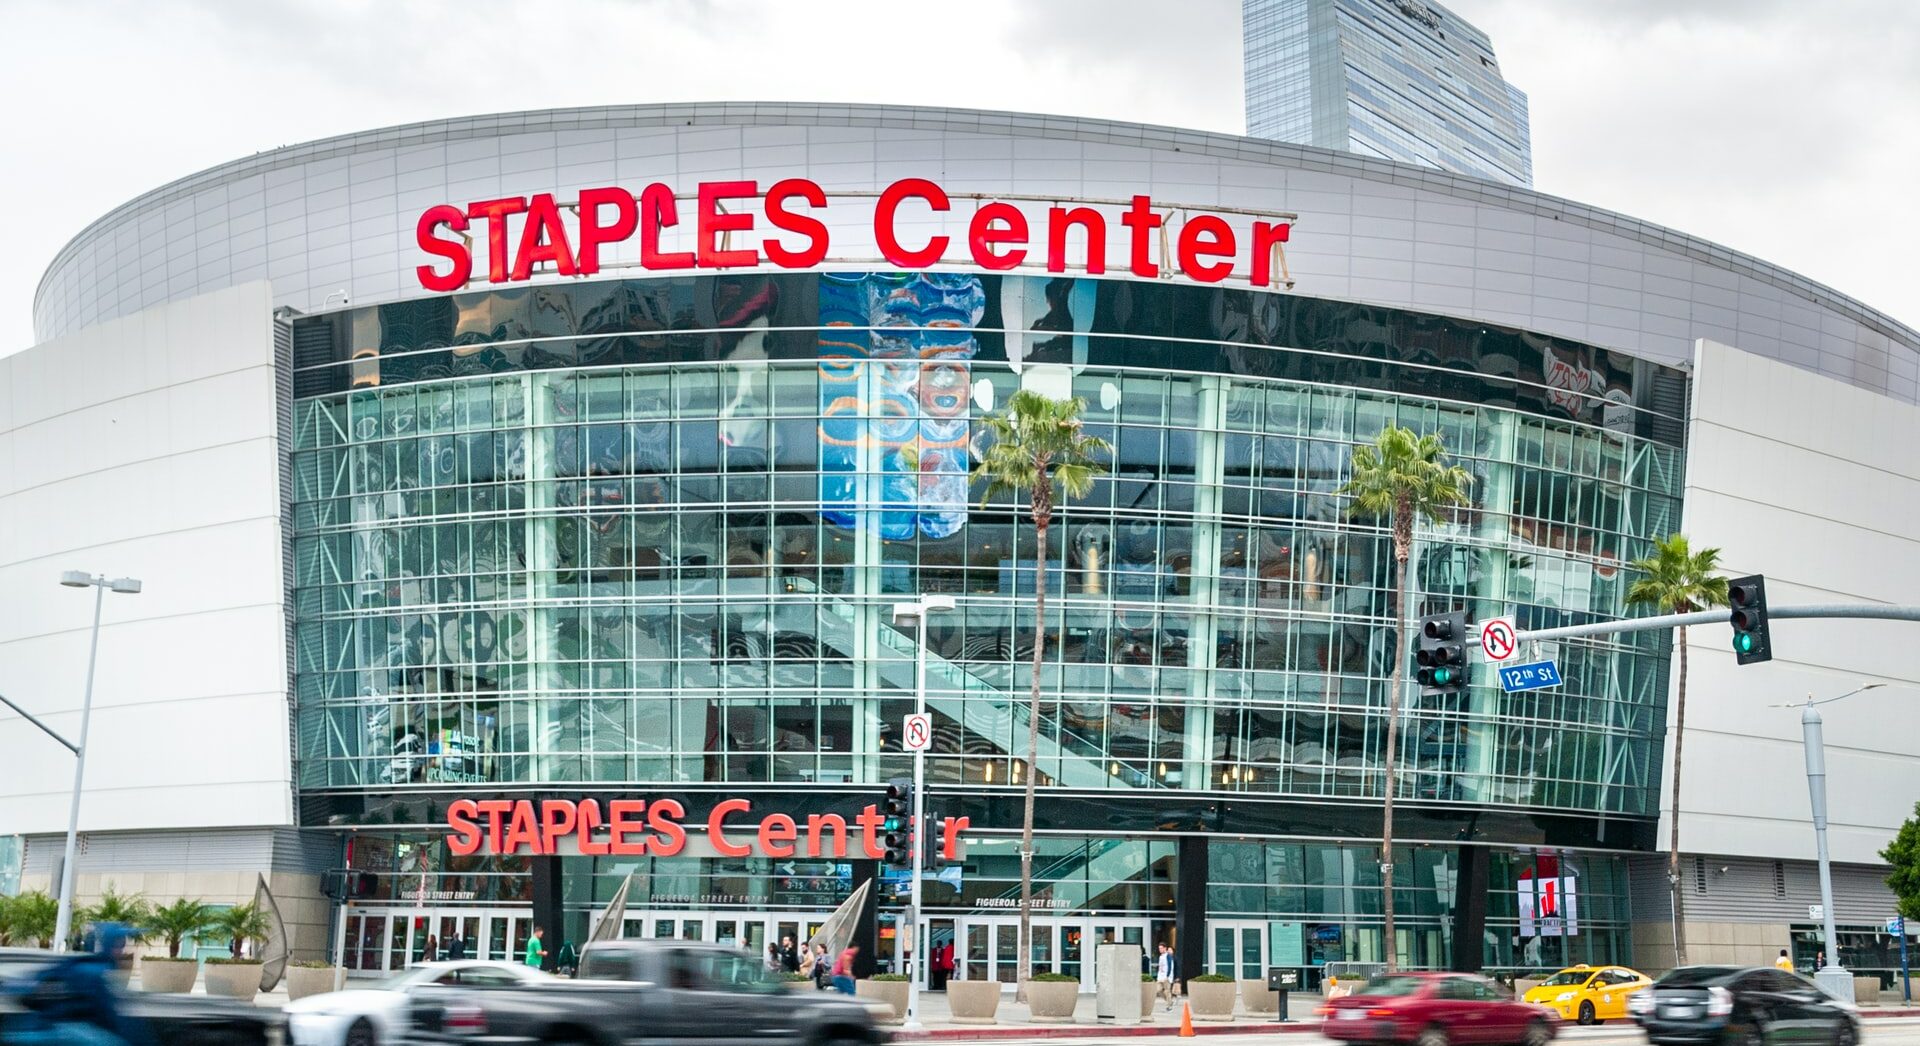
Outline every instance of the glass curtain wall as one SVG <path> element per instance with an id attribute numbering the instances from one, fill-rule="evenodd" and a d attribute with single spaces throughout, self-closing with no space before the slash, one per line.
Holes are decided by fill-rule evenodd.
<path id="1" fill-rule="evenodd" d="M 1482 617 L 1516 607 L 1524 628 L 1621 616 L 1626 562 L 1679 524 L 1680 423 L 1654 409 L 1679 374 L 1586 347 L 1405 312 L 1207 288 L 944 273 L 628 281 L 428 299 L 297 323 L 294 475 L 298 773 L 302 789 L 379 790 L 502 782 L 867 784 L 906 770 L 895 729 L 911 703 L 913 635 L 891 627 L 890 604 L 920 593 L 951 593 L 959 605 L 930 629 L 929 703 L 938 727 L 928 770 L 937 782 L 1003 785 L 1021 782 L 1035 574 L 1032 528 L 1011 498 L 983 504 L 965 474 L 980 450 L 980 418 L 1025 384 L 1085 397 L 1088 429 L 1114 445 L 1110 474 L 1061 513 L 1051 545 L 1040 772 L 1045 784 L 1082 789 L 1188 789 L 1311 798 L 1379 796 L 1392 614 L 1389 540 L 1377 521 L 1350 517 L 1341 495 L 1352 448 L 1389 423 L 1437 433 L 1474 476 L 1471 505 L 1418 532 L 1410 615 L 1465 604 Z M 1643 634 L 1553 645 L 1567 684 L 1538 694 L 1504 695 L 1483 677 L 1459 700 L 1412 699 L 1401 786 L 1408 799 L 1650 815 L 1658 798 L 1668 638 Z"/>

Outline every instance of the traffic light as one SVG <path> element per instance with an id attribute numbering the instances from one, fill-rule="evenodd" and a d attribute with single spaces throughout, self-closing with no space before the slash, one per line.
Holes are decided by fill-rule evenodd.
<path id="1" fill-rule="evenodd" d="M 935 875 L 945 867 L 944 842 L 946 837 L 947 819 L 944 814 L 929 814 L 926 818 L 926 843 L 921 867 L 924 872 Z"/>
<path id="2" fill-rule="evenodd" d="M 1463 693 L 1466 687 L 1467 677 L 1464 642 L 1466 630 L 1465 612 L 1454 611 L 1443 614 L 1422 617 L 1415 656 L 1417 669 L 1416 673 L 1422 696 L 1451 695 Z"/>
<path id="3" fill-rule="evenodd" d="M 377 889 L 378 881 L 374 873 L 362 870 L 336 869 L 327 873 L 323 878 L 323 894 L 330 899 L 338 901 L 373 897 Z"/>
<path id="4" fill-rule="evenodd" d="M 913 786 L 911 778 L 896 778 L 889 782 L 881 811 L 884 836 L 884 863 L 890 867 L 905 870 L 913 867 L 913 836 L 911 818 Z"/>
<path id="5" fill-rule="evenodd" d="M 1733 632 L 1733 645 L 1738 665 L 1744 665 L 1772 660 L 1767 617 L 1767 602 L 1763 575 L 1754 575 L 1730 580 L 1728 584 L 1728 594 L 1731 610 L 1730 621 Z"/>

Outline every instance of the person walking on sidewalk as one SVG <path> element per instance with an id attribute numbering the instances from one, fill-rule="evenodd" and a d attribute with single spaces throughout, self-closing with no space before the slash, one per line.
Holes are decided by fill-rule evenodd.
<path id="1" fill-rule="evenodd" d="M 1158 953 L 1156 974 L 1157 990 L 1157 997 L 1165 1001 L 1165 1011 L 1172 1012 L 1177 995 L 1176 978 L 1176 958 L 1172 950 L 1165 942 L 1158 944 Z"/>
<path id="2" fill-rule="evenodd" d="M 1789 972 L 1794 972 L 1795 966 L 1788 950 L 1784 948 L 1780 950 L 1779 955 L 1775 962 L 1776 968 Z"/>

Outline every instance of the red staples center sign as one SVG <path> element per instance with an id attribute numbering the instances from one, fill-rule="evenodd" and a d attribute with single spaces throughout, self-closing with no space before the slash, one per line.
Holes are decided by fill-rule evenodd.
<path id="1" fill-rule="evenodd" d="M 483 268 L 488 284 L 530 280 L 536 270 L 585 277 L 601 271 L 603 250 L 637 239 L 639 267 L 651 271 L 754 268 L 767 263 L 786 269 L 806 269 L 822 262 L 834 248 L 827 222 L 828 194 L 813 180 L 790 177 L 764 188 L 750 180 L 699 183 L 688 214 L 671 186 L 653 182 L 637 194 L 619 186 L 582 189 L 575 203 L 562 203 L 549 193 L 429 207 L 415 226 L 420 250 L 436 259 L 415 269 L 422 288 L 440 292 L 462 289 Z M 985 270 L 1005 271 L 1024 264 L 1030 253 L 1043 251 L 1046 272 L 1067 272 L 1071 243 L 1076 267 L 1093 276 L 1107 272 L 1108 221 L 1126 227 L 1126 270 L 1142 278 L 1163 275 L 1152 247 L 1158 240 L 1160 259 L 1177 262 L 1177 273 L 1196 281 L 1215 284 L 1243 271 L 1250 285 L 1273 286 L 1275 263 L 1290 235 L 1292 220 L 1256 220 L 1239 232 L 1222 214 L 1185 208 L 1176 233 L 1148 195 L 1134 195 L 1127 204 L 1048 206 L 1043 229 L 1034 229 L 1025 210 L 1006 200 L 980 200 L 968 224 L 964 260 L 947 235 L 911 229 L 955 208 L 955 201 L 940 185 L 923 178 L 895 181 L 872 198 L 841 197 L 840 207 L 869 207 L 872 240 L 885 261 L 906 271 L 966 260 Z M 662 232 L 685 225 L 692 234 L 693 250 L 663 250 Z"/>
<path id="2" fill-rule="evenodd" d="M 560 853 L 563 840 L 574 837 L 579 855 L 674 856 L 683 852 L 688 841 L 685 804 L 673 799 L 601 801 L 592 798 L 577 800 L 456 800 L 449 804 L 447 844 L 452 855 L 548 855 Z M 752 802 L 734 797 L 717 803 L 704 823 L 710 844 L 719 855 L 729 857 L 761 856 L 770 858 L 881 859 L 885 851 L 880 830 L 885 818 L 871 804 L 851 821 L 839 814 L 811 814 L 802 821 L 778 812 L 751 821 Z M 947 859 L 957 859 L 958 836 L 970 825 L 970 817 L 949 817 L 940 844 Z"/>

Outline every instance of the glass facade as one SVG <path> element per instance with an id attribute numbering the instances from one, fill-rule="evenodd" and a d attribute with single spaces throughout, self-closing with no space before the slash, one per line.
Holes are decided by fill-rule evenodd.
<path id="1" fill-rule="evenodd" d="M 914 636 L 891 625 L 890 605 L 921 592 L 953 594 L 960 606 L 931 627 L 929 703 L 937 722 L 932 779 L 985 786 L 1020 784 L 1032 623 L 1032 532 L 1011 500 L 981 505 L 965 483 L 981 413 L 1025 383 L 1048 382 L 1086 397 L 1088 426 L 1115 446 L 1112 474 L 1064 512 L 1054 543 L 1040 766 L 1047 784 L 1071 789 L 1220 791 L 1303 798 L 1379 796 L 1390 635 L 1389 544 L 1377 522 L 1350 518 L 1339 494 L 1352 446 L 1391 421 L 1440 434 L 1475 477 L 1472 506 L 1419 534 L 1412 613 L 1462 603 L 1485 615 L 1513 605 L 1526 627 L 1622 614 L 1623 563 L 1678 524 L 1681 463 L 1677 422 L 1649 408 L 1673 372 L 1589 348 L 1473 324 L 1311 299 L 1122 281 L 879 273 L 621 281 L 424 299 L 301 321 L 296 327 L 295 512 L 298 777 L 303 793 L 513 783 L 870 785 L 906 768 L 895 731 L 911 700 Z M 1401 784 L 1407 799 L 1647 815 L 1656 803 L 1666 664 L 1664 636 L 1559 645 L 1564 688 L 1510 697 L 1485 684 L 1443 707 L 1413 697 Z"/>
<path id="2" fill-rule="evenodd" d="M 1246 105 L 1249 135 L 1381 157 L 1526 186 L 1532 185 L 1529 118 L 1526 94 L 1503 79 L 1488 36 L 1439 5 L 1418 0 L 1243 0 Z"/>

